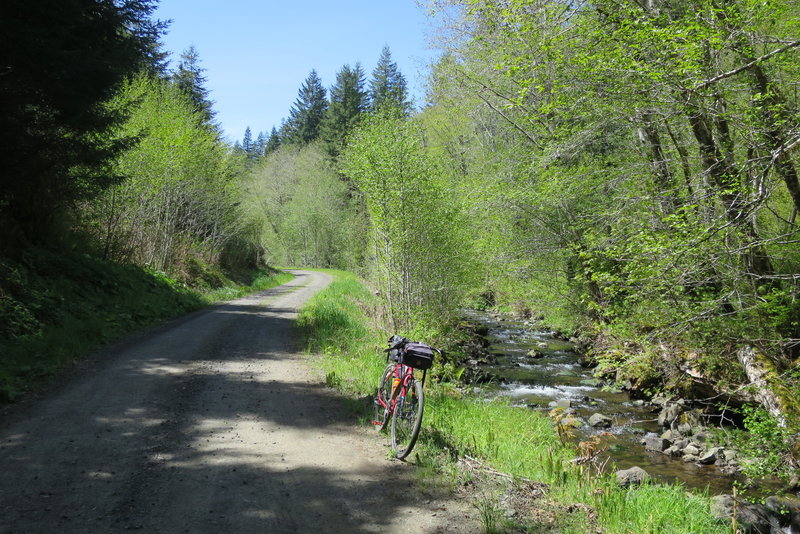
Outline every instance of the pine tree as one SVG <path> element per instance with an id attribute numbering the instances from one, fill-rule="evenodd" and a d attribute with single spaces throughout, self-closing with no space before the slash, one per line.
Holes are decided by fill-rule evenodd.
<path id="1" fill-rule="evenodd" d="M 322 124 L 322 136 L 326 142 L 328 152 L 334 157 L 338 155 L 344 147 L 346 138 L 358 122 L 362 114 L 367 111 L 368 103 L 368 95 L 365 89 L 365 77 L 361 66 L 358 62 L 353 69 L 347 64 L 337 73 L 336 83 L 330 90 L 330 103 Z"/>
<path id="2" fill-rule="evenodd" d="M 398 109 L 406 116 L 411 112 L 411 104 L 408 98 L 407 83 L 405 78 L 398 68 L 396 63 L 392 61 L 391 53 L 388 46 L 384 46 L 377 64 L 373 71 L 369 86 L 370 105 L 373 112 L 388 106 Z"/>
<path id="3" fill-rule="evenodd" d="M 304 144 L 312 141 L 319 137 L 321 124 L 324 115 L 327 108 L 326 91 L 316 71 L 312 70 L 298 92 L 298 98 L 291 109 L 289 118 L 282 130 L 284 131 L 283 140 L 295 143 Z"/>
<path id="4" fill-rule="evenodd" d="M 181 54 L 177 69 L 172 76 L 172 81 L 189 96 L 194 104 L 195 110 L 201 114 L 204 123 L 211 125 L 215 114 L 212 108 L 213 103 L 209 98 L 209 92 L 205 86 L 207 80 L 204 75 L 205 69 L 199 66 L 200 61 L 198 53 L 194 46 L 191 46 Z"/>

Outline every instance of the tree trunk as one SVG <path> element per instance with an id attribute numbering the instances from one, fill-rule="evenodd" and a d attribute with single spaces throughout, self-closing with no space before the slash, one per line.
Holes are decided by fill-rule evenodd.
<path id="1" fill-rule="evenodd" d="M 753 396 L 770 415 L 776 419 L 781 427 L 786 427 L 785 407 L 783 401 L 771 388 L 770 378 L 774 379 L 776 372 L 771 362 L 764 356 L 758 353 L 750 346 L 741 348 L 737 352 L 737 357 L 750 383 L 754 388 Z"/>

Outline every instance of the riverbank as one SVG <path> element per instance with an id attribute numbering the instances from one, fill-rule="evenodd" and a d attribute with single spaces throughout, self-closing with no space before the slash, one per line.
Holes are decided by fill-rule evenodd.
<path id="1" fill-rule="evenodd" d="M 717 519 L 711 513 L 711 499 L 708 495 L 688 493 L 681 486 L 648 482 L 620 485 L 616 476 L 605 473 L 596 462 L 602 443 L 591 439 L 577 447 L 560 436 L 551 418 L 534 411 L 515 408 L 508 401 L 471 398 L 463 394 L 461 385 L 446 379 L 452 371 L 439 365 L 426 385 L 426 410 L 419 442 L 409 460 L 419 468 L 421 485 L 435 484 L 463 494 L 480 511 L 487 532 L 500 532 L 508 530 L 623 533 L 731 533 L 731 521 Z M 372 416 L 372 395 L 384 363 L 379 350 L 389 334 L 369 311 L 381 309 L 375 296 L 351 274 L 337 273 L 333 284 L 309 303 L 299 319 L 310 349 L 321 354 L 320 364 L 325 372 L 328 384 L 348 394 L 355 419 L 367 426 Z M 414 336 L 435 344 L 444 340 L 424 337 L 424 332 L 416 332 Z M 385 436 L 375 433 L 375 439 L 385 441 Z"/>

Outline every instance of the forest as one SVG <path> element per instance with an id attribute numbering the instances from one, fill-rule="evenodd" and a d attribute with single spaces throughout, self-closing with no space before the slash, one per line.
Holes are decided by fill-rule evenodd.
<path id="1" fill-rule="evenodd" d="M 800 5 L 794 0 L 600 0 L 590 3 L 543 0 L 430 0 L 426 7 L 437 22 L 434 39 L 441 54 L 430 69 L 425 103 L 411 103 L 405 78 L 385 46 L 369 76 L 359 63 L 344 64 L 328 88 L 312 69 L 282 124 L 230 144 L 216 122 L 199 51 L 190 48 L 172 65 L 158 41 L 167 24 L 152 19 L 156 1 L 80 2 L 11 0 L 0 6 L 0 91 L 2 98 L 0 153 L 5 177 L 0 199 L 0 342 L 36 337 L 51 311 L 31 298 L 28 281 L 39 269 L 36 251 L 87 256 L 113 264 L 132 265 L 191 286 L 212 286 L 229 273 L 264 266 L 335 268 L 357 272 L 379 295 L 387 328 L 404 332 L 424 326 L 442 333 L 459 321 L 463 307 L 496 307 L 539 318 L 565 335 L 581 339 L 600 374 L 647 394 L 662 392 L 747 406 L 751 428 L 772 428 L 784 464 L 800 460 L 800 180 L 795 162 L 800 144 Z"/>

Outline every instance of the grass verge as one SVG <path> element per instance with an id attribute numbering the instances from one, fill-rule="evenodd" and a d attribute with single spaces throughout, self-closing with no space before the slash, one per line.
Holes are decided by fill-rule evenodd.
<path id="1" fill-rule="evenodd" d="M 426 476 L 426 484 L 444 485 L 471 498 L 487 532 L 557 532 L 581 534 L 588 532 L 650 534 L 677 533 L 731 533 L 730 527 L 709 515 L 709 497 L 688 493 L 681 486 L 652 484 L 629 488 L 618 487 L 614 477 L 602 473 L 590 463 L 581 463 L 576 449 L 562 442 L 551 419 L 540 413 L 513 407 L 504 402 L 488 402 L 463 395 L 457 386 L 430 379 L 426 386 L 426 406 L 421 437 L 411 457 Z M 329 384 L 351 395 L 354 409 L 365 423 L 372 417 L 370 399 L 385 363 L 377 350 L 388 335 L 368 311 L 380 309 L 376 299 L 351 273 L 334 272 L 334 282 L 311 300 L 300 314 L 299 323 L 311 351 L 321 354 L 320 362 Z"/>
<path id="2" fill-rule="evenodd" d="M 233 299 L 248 293 L 279 285 L 291 279 L 289 274 L 252 271 L 237 282 L 227 280 L 224 285 L 212 290 L 195 290 L 161 273 L 105 261 L 83 254 L 67 254 L 31 248 L 14 261 L 0 261 L 0 394 L 0 403 L 11 401 L 45 381 L 60 369 L 105 343 L 162 321 L 188 313 L 218 301 Z"/>

